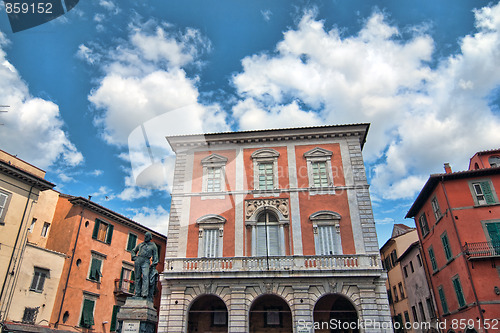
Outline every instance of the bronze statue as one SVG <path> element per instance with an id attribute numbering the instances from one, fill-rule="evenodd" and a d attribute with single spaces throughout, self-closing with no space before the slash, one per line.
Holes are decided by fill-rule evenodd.
<path id="1" fill-rule="evenodd" d="M 137 245 L 132 251 L 132 259 L 135 263 L 135 296 L 138 297 L 147 298 L 152 300 L 157 282 L 158 273 L 156 270 L 156 266 L 158 263 L 158 252 L 156 244 L 151 241 L 153 235 L 149 232 L 146 232 L 144 242 Z"/>

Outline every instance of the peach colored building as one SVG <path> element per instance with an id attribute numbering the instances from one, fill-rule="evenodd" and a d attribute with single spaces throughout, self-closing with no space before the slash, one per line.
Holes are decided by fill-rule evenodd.
<path id="1" fill-rule="evenodd" d="M 436 298 L 439 319 L 443 324 L 444 332 L 466 333 L 483 332 L 498 332 L 500 325 L 500 247 L 500 203 L 499 199 L 500 181 L 500 149 L 476 153 L 470 160 L 469 171 L 453 172 L 448 164 L 445 164 L 445 173 L 431 175 L 405 217 L 414 217 L 423 249 L 424 263 L 430 277 L 430 283 Z"/>
<path id="2" fill-rule="evenodd" d="M 391 322 L 385 285 L 386 275 L 381 264 L 362 154 L 369 124 L 344 125 L 168 137 L 168 141 L 176 155 L 165 269 L 162 276 L 162 301 L 158 332 L 329 332 L 336 325 L 348 326 L 347 332 L 389 332 L 393 330 L 384 326 Z M 359 327 L 359 323 L 375 323 L 374 327 Z"/>

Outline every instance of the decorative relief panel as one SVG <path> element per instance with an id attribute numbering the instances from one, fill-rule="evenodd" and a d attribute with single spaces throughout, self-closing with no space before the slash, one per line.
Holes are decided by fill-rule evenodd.
<path id="1" fill-rule="evenodd" d="M 275 208 L 287 219 L 289 215 L 289 200 L 286 198 L 279 198 L 277 199 L 263 199 L 245 200 L 245 215 L 247 219 L 251 218 L 252 216 L 258 208 L 266 206 L 270 206 Z"/>

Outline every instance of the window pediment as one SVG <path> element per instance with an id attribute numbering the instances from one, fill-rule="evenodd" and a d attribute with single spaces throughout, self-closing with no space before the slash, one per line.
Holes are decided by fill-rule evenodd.
<path id="1" fill-rule="evenodd" d="M 216 166 L 220 165 L 221 166 L 226 164 L 228 160 L 228 158 L 214 153 L 206 157 L 201 160 L 201 164 L 205 166 Z"/>
<path id="2" fill-rule="evenodd" d="M 341 219 L 341 215 L 335 212 L 331 211 L 323 210 L 324 211 L 319 211 L 314 213 L 310 215 L 310 220 L 314 222 L 320 222 L 325 221 L 323 222 L 332 221 L 337 222 Z"/>
<path id="3" fill-rule="evenodd" d="M 330 151 L 319 147 L 316 147 L 304 153 L 304 157 L 307 158 L 330 158 L 333 154 L 334 153 Z"/>
<path id="4" fill-rule="evenodd" d="M 280 154 L 276 150 L 268 148 L 264 148 L 256 151 L 251 154 L 251 158 L 254 159 L 273 159 L 279 157 Z"/>
<path id="5" fill-rule="evenodd" d="M 219 215 L 213 214 L 209 214 L 201 217 L 196 220 L 196 224 L 211 225 L 225 224 L 226 220 L 225 218 Z"/>

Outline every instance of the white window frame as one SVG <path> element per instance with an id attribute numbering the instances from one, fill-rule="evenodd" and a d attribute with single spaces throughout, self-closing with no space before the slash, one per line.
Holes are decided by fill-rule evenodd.
<path id="1" fill-rule="evenodd" d="M 321 191 L 311 191 L 310 193 L 311 195 L 318 194 L 335 194 L 332 169 L 332 165 L 331 160 L 332 160 L 333 152 L 319 147 L 316 147 L 304 153 L 304 158 L 306 159 L 308 176 L 309 188 L 312 189 L 324 189 Z M 314 175 L 313 164 L 318 162 L 324 162 L 326 165 L 327 186 L 316 186 L 314 182 Z M 326 187 L 326 191 L 324 190 Z"/>
<path id="2" fill-rule="evenodd" d="M 494 155 L 493 155 L 488 158 L 488 162 L 490 165 L 490 167 L 500 167 L 500 156 Z"/>
<path id="3" fill-rule="evenodd" d="M 341 240 L 340 229 L 340 225 L 341 215 L 337 213 L 332 211 L 323 210 L 312 214 L 310 217 L 310 221 L 312 222 L 313 228 L 316 255 L 339 255 L 343 254 Z M 331 234 L 333 242 L 332 254 L 325 254 L 320 252 L 325 249 L 323 245 L 325 240 L 321 236 L 319 229 L 323 227 L 328 227 L 334 228 L 334 232 Z"/>
<path id="4" fill-rule="evenodd" d="M 496 191 L 491 180 L 492 179 L 486 178 L 488 179 L 478 179 L 471 181 L 469 181 L 469 185 L 474 202 L 475 206 L 486 206 L 499 203 L 498 197 L 496 193 Z M 487 203 L 485 196 L 484 198 L 484 193 L 483 188 L 479 184 L 483 182 L 488 182 L 493 196 L 494 202 L 495 203 Z M 481 189 L 481 194 L 477 193 L 475 185 L 479 185 Z M 484 200 L 480 200 L 478 196 L 479 196 L 482 195 Z"/>
<path id="5" fill-rule="evenodd" d="M 434 196 L 431 200 L 431 206 L 435 216 L 436 222 L 440 220 L 443 215 L 440 208 L 439 203 L 436 196 Z"/>
<path id="6" fill-rule="evenodd" d="M 198 257 L 203 258 L 215 258 L 223 256 L 223 238 L 224 224 L 226 223 L 226 219 L 222 216 L 213 214 L 202 216 L 196 222 L 199 228 L 198 255 Z M 206 249 L 206 244 L 208 232 L 209 229 L 211 233 L 215 232 L 215 240 L 217 243 L 217 251 L 216 255 L 207 256 Z"/>
<path id="7" fill-rule="evenodd" d="M 43 227 L 42 225 L 41 236 L 43 237 L 47 237 L 48 235 L 51 224 L 48 222 L 44 222 Z"/>
<path id="8" fill-rule="evenodd" d="M 37 221 L 37 218 L 33 218 L 29 228 L 28 229 L 29 233 L 33 233 L 34 228 Z"/>
<path id="9" fill-rule="evenodd" d="M 202 196 L 202 200 L 209 199 L 224 199 L 224 195 L 221 193 L 224 193 L 226 189 L 225 174 L 225 167 L 227 163 L 228 158 L 214 153 L 202 159 L 201 162 L 203 170 L 202 185 L 202 192 L 205 194 Z M 208 191 L 208 186 L 209 168 L 220 169 L 220 181 L 219 179 L 220 187 L 220 191 Z"/>
<path id="10" fill-rule="evenodd" d="M 88 281 L 92 281 L 97 283 L 101 283 L 102 281 L 104 262 L 105 261 L 107 257 L 106 255 L 93 250 L 91 250 L 91 259 L 90 259 L 88 271 L 86 276 Z M 94 280 L 90 278 L 90 274 L 92 265 L 93 258 L 101 261 L 100 272 L 100 276 L 98 280 Z"/>
<path id="11" fill-rule="evenodd" d="M 0 199 L 3 198 L 3 206 L 0 206 L 0 224 L 4 224 L 6 222 L 4 222 L 8 207 L 10 203 L 11 197 L 12 196 L 11 193 L 0 189 Z"/>
<path id="12" fill-rule="evenodd" d="M 81 304 L 80 315 L 78 319 L 78 327 L 84 327 L 80 325 L 82 319 L 84 306 L 85 300 L 89 300 L 94 302 L 93 312 L 92 317 L 93 315 L 94 325 L 91 326 L 97 327 L 95 317 L 96 308 L 97 302 L 97 298 L 98 300 L 100 295 L 89 292 L 83 291 L 83 296 Z"/>
<path id="13" fill-rule="evenodd" d="M 254 189 L 264 191 L 271 191 L 279 188 L 278 167 L 278 157 L 281 155 L 276 150 L 268 148 L 264 148 L 256 151 L 251 154 L 251 157 L 253 161 L 254 179 Z M 273 170 L 273 189 L 260 189 L 259 180 L 259 164 L 266 164 L 271 162 Z"/>

